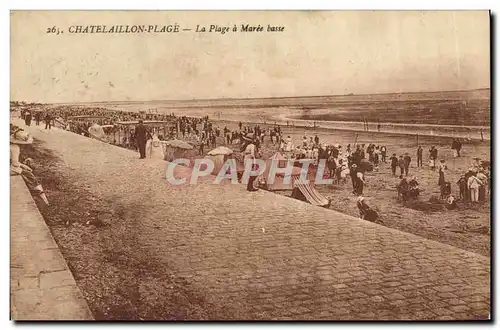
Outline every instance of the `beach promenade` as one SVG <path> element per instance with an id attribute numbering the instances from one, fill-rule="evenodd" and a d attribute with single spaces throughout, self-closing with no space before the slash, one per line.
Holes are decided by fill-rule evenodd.
<path id="1" fill-rule="evenodd" d="M 10 268 L 11 290 L 11 319 L 18 321 L 47 320 L 93 320 L 92 315 L 63 257 L 21 176 L 11 176 L 11 261 Z"/>
<path id="2" fill-rule="evenodd" d="M 109 225 L 129 227 L 130 236 L 122 238 L 124 244 L 139 243 L 141 251 L 127 250 L 145 259 L 166 267 L 192 290 L 203 296 L 204 308 L 211 309 L 210 319 L 329 319 L 333 320 L 372 319 L 415 319 L 438 320 L 465 319 L 488 319 L 490 307 L 490 263 L 486 257 L 375 224 L 265 191 L 250 193 L 241 185 L 212 185 L 207 178 L 196 185 L 171 185 L 165 179 L 166 162 L 152 159 L 140 160 L 137 153 L 58 129 L 48 131 L 31 127 L 34 137 L 43 141 L 45 146 L 58 154 L 77 185 L 85 185 L 98 197 L 113 202 L 121 216 Z"/>

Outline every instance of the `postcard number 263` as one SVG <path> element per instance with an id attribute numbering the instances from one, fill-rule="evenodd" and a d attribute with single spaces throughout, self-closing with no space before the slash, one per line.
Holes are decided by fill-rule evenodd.
<path id="1" fill-rule="evenodd" d="M 49 34 L 53 34 L 58 35 L 63 32 L 57 27 L 55 26 L 47 28 L 47 32 L 45 33 Z"/>

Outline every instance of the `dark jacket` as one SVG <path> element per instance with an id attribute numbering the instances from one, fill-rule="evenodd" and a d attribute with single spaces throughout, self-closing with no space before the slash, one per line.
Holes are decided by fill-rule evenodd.
<path id="1" fill-rule="evenodd" d="M 397 167 L 398 165 L 398 158 L 394 156 L 393 156 L 390 158 L 391 162 L 391 167 Z"/>
<path id="2" fill-rule="evenodd" d="M 147 131 L 146 126 L 142 125 L 144 124 L 139 123 L 135 128 L 135 135 L 136 141 L 141 142 L 143 142 L 147 140 Z"/>
<path id="3" fill-rule="evenodd" d="M 411 161 L 411 157 L 409 156 L 404 156 L 404 162 L 405 166 L 409 166 L 409 165 Z"/>

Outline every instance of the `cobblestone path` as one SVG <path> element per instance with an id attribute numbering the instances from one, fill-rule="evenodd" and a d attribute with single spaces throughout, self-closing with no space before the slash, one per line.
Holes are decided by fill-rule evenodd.
<path id="1" fill-rule="evenodd" d="M 202 184 L 174 186 L 165 181 L 166 163 L 159 160 L 139 160 L 136 153 L 57 129 L 47 133 L 33 128 L 35 137 L 45 141 L 47 147 L 59 153 L 69 170 L 98 196 L 110 200 L 124 208 L 123 220 L 140 228 L 134 239 L 140 240 L 143 251 L 154 261 L 165 264 L 205 297 L 210 306 L 218 306 L 234 319 L 445 319 L 489 319 L 490 267 L 488 258 L 439 243 L 264 191 L 249 193 L 240 185 L 213 185 L 204 180 Z"/>

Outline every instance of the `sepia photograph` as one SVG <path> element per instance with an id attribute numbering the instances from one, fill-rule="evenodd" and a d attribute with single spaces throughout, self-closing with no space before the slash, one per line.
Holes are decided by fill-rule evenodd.
<path id="1" fill-rule="evenodd" d="M 10 319 L 14 321 L 222 321 L 491 321 L 492 118 L 490 41 L 491 13 L 487 10 L 423 10 L 142 11 L 11 10 L 10 19 Z"/>

